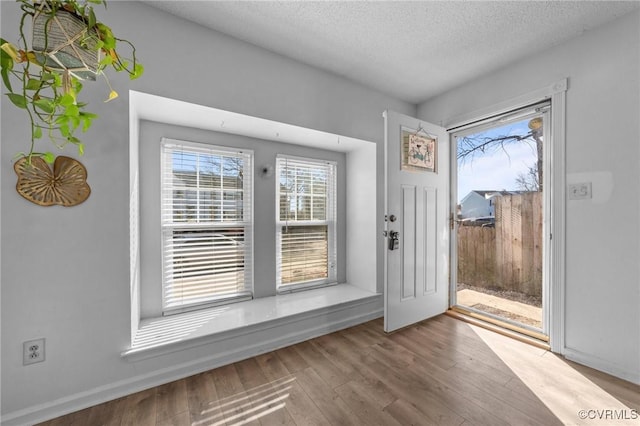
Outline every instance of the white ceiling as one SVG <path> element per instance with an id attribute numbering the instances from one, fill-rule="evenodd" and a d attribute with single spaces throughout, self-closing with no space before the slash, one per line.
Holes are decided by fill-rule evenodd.
<path id="1" fill-rule="evenodd" d="M 640 1 L 419 1 L 406 2 L 386 1 L 371 2 L 337 1 L 159 1 L 147 0 L 149 4 L 173 14 L 310 65 L 327 70 L 412 103 L 419 103 L 507 64 L 548 48 L 619 17 L 639 7 Z"/>

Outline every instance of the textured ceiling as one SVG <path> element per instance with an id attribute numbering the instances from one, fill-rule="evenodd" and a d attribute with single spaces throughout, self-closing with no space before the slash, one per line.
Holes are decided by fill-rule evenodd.
<path id="1" fill-rule="evenodd" d="M 260 1 L 149 1 L 148 4 L 173 14 L 310 65 L 327 70 L 412 103 L 418 103 L 512 62 L 557 44 L 619 17 L 639 7 L 640 1 L 424 1 L 402 2 L 389 1 L 375 2 L 314 1 L 282 2 Z"/>

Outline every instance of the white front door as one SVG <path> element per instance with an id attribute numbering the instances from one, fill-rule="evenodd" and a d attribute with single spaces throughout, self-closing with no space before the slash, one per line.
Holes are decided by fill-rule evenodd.
<path id="1" fill-rule="evenodd" d="M 385 265 L 384 328 L 387 333 L 444 312 L 448 309 L 449 275 L 449 224 L 448 220 L 449 206 L 449 136 L 444 128 L 410 117 L 390 111 L 385 111 Z"/>

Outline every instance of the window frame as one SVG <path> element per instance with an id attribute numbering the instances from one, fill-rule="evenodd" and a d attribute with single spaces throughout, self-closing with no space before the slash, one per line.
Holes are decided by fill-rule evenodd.
<path id="1" fill-rule="evenodd" d="M 276 290 L 278 294 L 328 286 L 337 284 L 337 194 L 337 162 L 323 159 L 303 157 L 281 154 L 277 154 L 276 158 L 275 179 L 276 192 L 275 197 L 275 216 L 276 234 L 275 238 L 276 248 Z M 326 216 L 324 220 L 313 219 L 307 220 L 281 220 L 280 211 L 280 200 L 281 194 L 280 177 L 282 164 L 290 160 L 299 165 L 320 165 L 327 167 L 328 177 L 325 208 Z M 314 279 L 286 284 L 282 284 L 282 241 L 283 229 L 287 227 L 309 227 L 312 226 L 327 226 L 327 278 Z"/>
<path id="2" fill-rule="evenodd" d="M 161 286 L 162 301 L 161 308 L 163 316 L 177 314 L 231 303 L 252 300 L 254 291 L 253 260 L 254 211 L 253 207 L 254 197 L 253 190 L 254 186 L 253 177 L 254 154 L 252 150 L 168 138 L 162 137 L 160 151 L 160 216 L 162 281 Z M 171 261 L 168 246 L 172 240 L 171 234 L 176 231 L 202 231 L 217 235 L 218 231 L 231 228 L 236 229 L 242 228 L 243 234 L 243 289 L 230 293 L 205 296 L 180 304 L 170 304 L 167 295 L 170 285 L 168 281 L 170 277 L 166 265 Z M 166 219 L 166 208 L 165 203 L 173 200 L 173 187 L 167 180 L 169 175 L 165 173 L 170 161 L 169 156 L 181 149 L 190 153 L 205 155 L 234 157 L 243 159 L 242 178 L 242 219 L 234 221 L 212 220 L 201 222 L 199 216 L 195 223 L 189 222 L 178 222 Z M 224 188 L 221 183 L 220 191 L 224 192 Z M 197 187 L 196 192 L 201 190 Z M 239 282 L 235 284 L 240 286 Z"/>

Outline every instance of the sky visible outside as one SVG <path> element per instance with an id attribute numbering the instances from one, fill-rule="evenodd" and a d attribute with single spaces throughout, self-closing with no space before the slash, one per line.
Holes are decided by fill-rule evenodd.
<path id="1" fill-rule="evenodd" d="M 472 190 L 503 190 L 512 191 L 519 190 L 516 180 L 519 174 L 526 174 L 529 168 L 534 165 L 537 160 L 536 145 L 532 138 L 526 141 L 512 142 L 505 145 L 505 149 L 500 148 L 492 149 L 485 153 L 477 153 L 473 159 L 458 160 L 458 189 L 457 198 L 459 202 Z M 511 123 L 475 134 L 469 135 L 467 137 L 496 137 L 508 135 L 526 135 L 530 130 L 528 126 L 529 119 Z"/>

